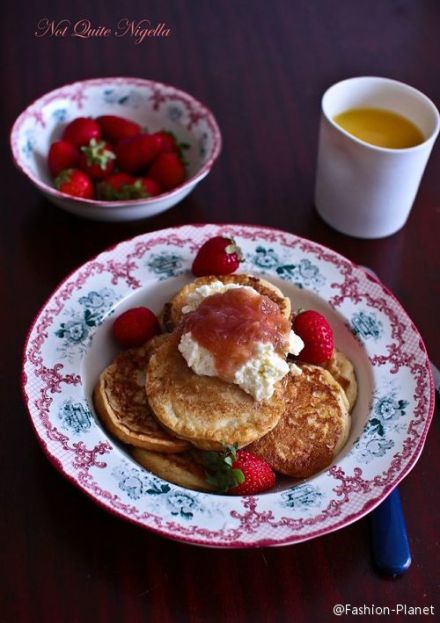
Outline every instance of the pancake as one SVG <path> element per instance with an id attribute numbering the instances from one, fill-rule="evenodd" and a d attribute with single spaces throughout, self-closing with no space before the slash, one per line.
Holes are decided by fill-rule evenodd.
<path id="1" fill-rule="evenodd" d="M 302 375 L 296 376 L 289 374 L 285 392 L 285 407 L 283 415 L 275 428 L 261 439 L 250 445 L 247 449 L 268 462 L 275 471 L 296 478 L 308 477 L 327 467 L 346 442 L 350 427 L 349 405 L 344 391 L 327 370 L 314 365 L 302 365 Z"/>
<path id="2" fill-rule="evenodd" d="M 215 491 L 214 487 L 206 481 L 204 469 L 195 461 L 190 452 L 184 452 L 176 454 L 152 452 L 141 448 L 134 448 L 132 451 L 133 458 L 139 463 L 154 474 L 169 482 L 191 489 L 201 491 Z"/>
<path id="3" fill-rule="evenodd" d="M 335 350 L 330 361 L 323 365 L 332 375 L 345 391 L 349 404 L 349 410 L 352 411 L 357 398 L 358 390 L 358 386 L 354 368 L 351 362 L 342 352 Z"/>
<path id="4" fill-rule="evenodd" d="M 118 354 L 111 364 L 104 370 L 100 376 L 93 395 L 96 412 L 107 430 L 121 441 L 139 447 L 159 452 L 181 452 L 187 448 L 188 444 L 183 441 L 172 436 L 160 426 L 154 417 L 148 404 L 145 392 L 145 381 L 147 364 L 151 355 L 162 340 L 161 336 L 155 338 L 142 347 L 128 350 Z"/>
<path id="5" fill-rule="evenodd" d="M 258 401 L 237 386 L 214 377 L 196 375 L 189 367 L 177 348 L 179 336 L 174 333 L 167 336 L 162 336 L 162 341 L 152 354 L 147 367 L 146 392 L 149 404 L 159 422 L 174 435 L 190 442 L 196 447 L 207 450 L 221 450 L 224 444 L 237 444 L 240 448 L 258 439 L 275 427 L 283 412 L 284 398 L 284 378 L 277 386 L 270 400 Z"/>
<path id="6" fill-rule="evenodd" d="M 279 288 L 264 279 L 250 275 L 244 274 L 229 274 L 231 275 L 209 276 L 201 277 L 184 286 L 174 297 L 170 302 L 166 303 L 159 315 L 159 319 L 163 331 L 171 332 L 180 322 L 182 315 L 182 309 L 187 303 L 188 296 L 198 288 L 216 281 L 220 281 L 225 284 L 235 284 L 254 288 L 260 294 L 266 296 L 278 305 L 283 316 L 290 319 L 291 311 L 291 304 L 289 299 L 285 297 Z"/>

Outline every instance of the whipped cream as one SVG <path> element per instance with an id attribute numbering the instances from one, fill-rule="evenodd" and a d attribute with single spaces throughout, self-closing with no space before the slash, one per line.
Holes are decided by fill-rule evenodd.
<path id="1" fill-rule="evenodd" d="M 301 374 L 301 369 L 294 364 L 287 363 L 286 359 L 276 352 L 272 343 L 268 342 L 256 342 L 255 347 L 255 355 L 245 362 L 235 373 L 233 379 L 224 379 L 236 384 L 247 393 L 251 395 L 257 400 L 269 399 L 274 393 L 276 384 L 289 372 L 296 375 Z M 215 377 L 219 375 L 214 358 L 210 351 L 202 346 L 195 340 L 190 332 L 184 332 L 181 337 L 178 348 L 188 365 L 196 374 Z M 188 294 L 185 305 L 181 311 L 185 314 L 194 311 L 203 300 L 211 295 L 238 288 L 242 288 L 251 294 L 261 296 L 254 288 L 233 283 L 225 284 L 218 280 L 214 280 L 209 284 L 201 286 Z M 288 338 L 288 345 L 286 355 L 290 353 L 297 356 L 304 347 L 304 341 L 291 329 Z"/>
<path id="2" fill-rule="evenodd" d="M 257 400 L 269 399 L 274 393 L 276 383 L 291 371 L 295 375 L 301 374 L 301 369 L 294 364 L 290 364 L 274 350 L 272 343 L 256 342 L 256 355 L 251 358 L 236 371 L 233 378 L 227 381 L 236 384 L 247 393 L 251 395 Z M 211 353 L 194 339 L 191 333 L 187 332 L 182 335 L 178 348 L 190 368 L 198 375 L 213 376 L 219 376 L 215 364 L 214 358 Z M 293 354 L 298 354 L 303 346 L 302 339 L 291 331 L 289 337 L 289 347 L 295 348 Z"/>
<path id="3" fill-rule="evenodd" d="M 292 376 L 299 376 L 302 374 L 302 370 L 297 364 L 293 363 L 289 363 L 289 369 Z"/>
<path id="4" fill-rule="evenodd" d="M 198 375 L 217 376 L 218 374 L 212 354 L 207 349 L 200 345 L 197 341 L 193 339 L 192 335 L 189 331 L 188 333 L 183 333 L 179 343 L 178 348 L 190 368 Z"/>
<path id="5" fill-rule="evenodd" d="M 256 343 L 256 356 L 251 358 L 240 368 L 235 373 L 233 382 L 243 389 L 247 393 L 251 395 L 257 400 L 262 400 L 269 399 L 274 393 L 276 383 L 282 379 L 289 371 L 289 367 L 286 361 L 275 352 L 272 343 Z"/>
<path id="6" fill-rule="evenodd" d="M 293 355 L 298 356 L 303 349 L 305 345 L 301 337 L 292 330 L 289 332 L 288 343 L 289 341 L 288 353 Z"/>

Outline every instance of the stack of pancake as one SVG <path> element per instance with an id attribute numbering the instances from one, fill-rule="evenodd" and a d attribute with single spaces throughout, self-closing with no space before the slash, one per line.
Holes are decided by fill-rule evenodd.
<path id="1" fill-rule="evenodd" d="M 302 373 L 292 372 L 279 381 L 270 399 L 258 401 L 237 386 L 215 377 L 197 375 L 189 367 L 178 349 L 180 335 L 177 330 L 188 298 L 196 289 L 216 281 L 250 287 L 275 302 L 286 319 L 291 317 L 291 303 L 278 288 L 263 279 L 248 275 L 234 274 L 225 276 L 202 277 L 183 287 L 161 312 L 160 320 L 163 333 L 141 347 L 121 352 L 100 376 L 94 392 L 95 409 L 103 424 L 114 437 L 128 445 L 135 460 L 155 474 L 169 481 L 196 490 L 209 491 L 213 488 L 207 483 L 204 470 L 198 458 L 200 451 L 221 451 L 225 445 L 236 444 L 263 458 L 279 473 L 295 478 L 305 478 L 328 466 L 346 442 L 350 428 L 350 412 L 356 400 L 357 386 L 353 366 L 341 352 L 335 351 L 331 360 L 323 367 L 300 363 Z"/>

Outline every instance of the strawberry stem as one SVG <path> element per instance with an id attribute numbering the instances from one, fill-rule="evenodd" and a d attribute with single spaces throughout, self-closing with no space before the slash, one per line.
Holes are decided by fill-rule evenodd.
<path id="1" fill-rule="evenodd" d="M 243 262 L 244 260 L 243 254 L 240 247 L 238 246 L 233 238 L 229 238 L 229 243 L 225 248 L 225 252 L 228 254 L 236 254 L 239 261 L 239 262 Z"/>
<path id="2" fill-rule="evenodd" d="M 103 170 L 105 170 L 107 166 L 109 161 L 115 159 L 116 155 L 108 149 L 106 149 L 106 145 L 105 141 L 96 141 L 96 139 L 92 138 L 88 146 L 82 146 L 81 151 L 86 155 L 87 161 L 88 166 L 97 165 Z"/>

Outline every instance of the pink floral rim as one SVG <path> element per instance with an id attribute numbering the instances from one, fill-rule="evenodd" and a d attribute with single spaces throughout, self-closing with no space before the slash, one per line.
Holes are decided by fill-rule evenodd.
<path id="1" fill-rule="evenodd" d="M 434 387 L 426 350 L 416 329 L 400 305 L 384 286 L 348 260 L 325 247 L 285 232 L 262 227 L 241 225 L 188 225 L 144 234 L 104 252 L 75 271 L 55 291 L 37 316 L 28 334 L 24 353 L 22 383 L 23 393 L 37 437 L 50 461 L 72 482 L 108 511 L 169 538 L 212 547 L 250 547 L 289 544 L 320 536 L 352 523 L 377 506 L 411 469 L 422 451 L 434 409 Z M 175 486 L 161 485 L 160 495 L 140 495 L 133 482 L 150 477 L 146 471 L 125 461 L 110 440 L 96 426 L 81 437 L 62 430 L 55 404 L 66 392 L 81 396 L 82 380 L 77 359 L 70 365 L 53 350 L 54 330 L 70 305 L 90 288 L 111 284 L 125 297 L 139 289 L 144 280 L 157 280 L 158 257 L 168 261 L 163 263 L 169 271 L 170 263 L 166 253 L 182 258 L 182 267 L 186 271 L 196 249 L 212 235 L 233 236 L 246 250 L 245 270 L 258 274 L 254 258 L 266 250 L 266 266 L 268 249 L 282 263 L 284 251 L 292 265 L 304 263 L 306 278 L 313 276 L 333 308 L 344 314 L 344 306 L 366 306 L 379 316 L 386 329 L 385 341 L 367 349 L 373 372 L 379 380 L 384 376 L 398 380 L 402 374 L 404 397 L 409 405 L 405 418 L 400 417 L 396 434 L 395 452 L 382 459 L 360 467 L 361 453 L 353 452 L 310 483 L 300 484 L 287 490 L 254 497 L 232 497 L 193 493 Z M 115 469 L 120 479 L 118 485 L 112 480 Z M 408 377 L 414 380 L 413 386 L 406 388 Z M 402 411 L 405 400 L 401 399 L 398 406 Z M 148 480 L 148 487 L 159 486 Z M 318 272 L 309 269 L 313 263 Z M 146 267 L 146 259 L 154 269 Z"/>
<path id="2" fill-rule="evenodd" d="M 176 195 L 189 186 L 194 184 L 208 174 L 220 154 L 222 145 L 221 132 L 213 114 L 205 105 L 188 94 L 170 85 L 145 79 L 125 77 L 110 77 L 79 81 L 62 86 L 34 100 L 19 116 L 13 124 L 10 134 L 10 143 L 15 166 L 41 190 L 55 197 L 62 198 L 82 205 L 101 206 L 111 208 L 128 205 L 155 203 L 158 199 L 162 199 Z M 34 119 L 36 124 L 46 128 L 42 110 L 44 106 L 61 97 L 75 102 L 80 110 L 85 97 L 85 89 L 89 86 L 111 86 L 109 85 L 123 86 L 145 87 L 152 90 L 153 109 L 157 110 L 161 104 L 170 101 L 180 101 L 189 111 L 189 122 L 187 126 L 188 131 L 202 120 L 206 122 L 212 134 L 213 140 L 213 146 L 211 155 L 198 172 L 175 189 L 163 193 L 158 197 L 119 201 L 107 201 L 78 198 L 62 193 L 55 188 L 44 183 L 23 164 L 19 146 L 20 131 L 24 122 L 30 117 Z"/>

